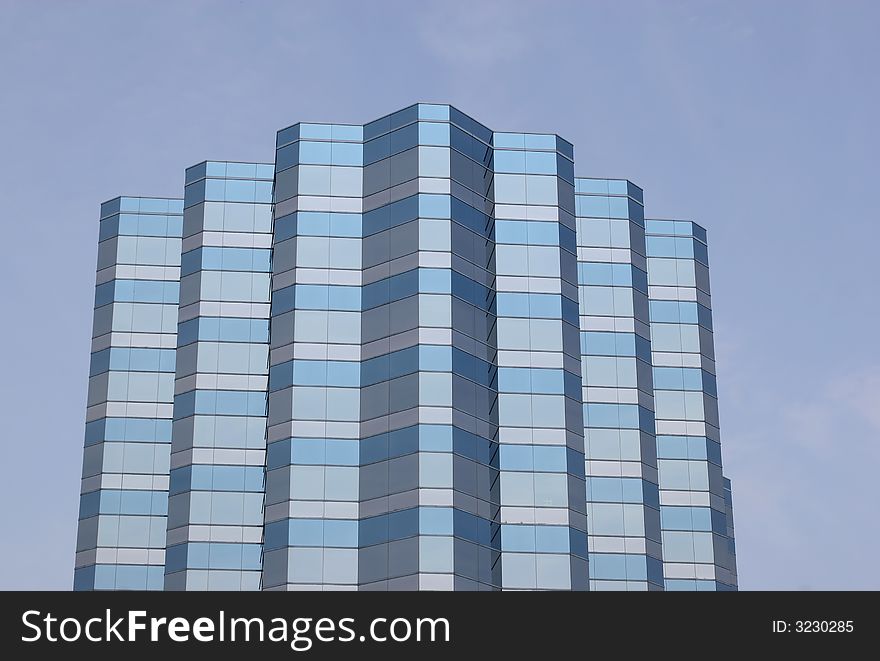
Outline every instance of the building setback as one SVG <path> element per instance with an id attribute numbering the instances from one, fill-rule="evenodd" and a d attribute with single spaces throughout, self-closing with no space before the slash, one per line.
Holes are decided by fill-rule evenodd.
<path id="1" fill-rule="evenodd" d="M 121 197 L 102 204 L 94 325 L 74 588 L 78 590 L 726 590 L 737 589 L 730 483 L 722 474 L 705 230 L 692 222 L 645 219 L 642 190 L 627 180 L 574 177 L 574 146 L 556 135 L 494 132 L 449 105 L 417 104 L 362 126 L 301 123 L 278 131 L 274 164 L 205 161 L 186 170 L 184 200 Z"/>

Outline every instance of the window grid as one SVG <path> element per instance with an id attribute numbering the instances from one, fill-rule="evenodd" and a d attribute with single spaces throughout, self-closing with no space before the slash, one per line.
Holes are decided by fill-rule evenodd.
<path id="1" fill-rule="evenodd" d="M 626 179 L 575 178 L 573 145 L 553 134 L 494 132 L 448 104 L 416 104 L 364 125 L 299 123 L 277 132 L 274 164 L 205 161 L 186 170 L 183 200 L 118 197 L 101 205 L 94 325 L 74 589 L 258 590 L 736 590 L 731 488 L 721 469 L 706 231 L 690 221 L 644 219 L 644 192 Z"/>

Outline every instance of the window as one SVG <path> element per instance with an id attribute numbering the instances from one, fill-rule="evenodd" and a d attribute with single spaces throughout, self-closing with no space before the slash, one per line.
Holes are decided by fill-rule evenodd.
<path id="1" fill-rule="evenodd" d="M 709 491 L 708 465 L 703 461 L 695 461 L 663 459 L 658 461 L 658 466 L 660 478 L 660 484 L 663 489 L 682 490 Z"/>
<path id="2" fill-rule="evenodd" d="M 419 163 L 418 170 L 419 176 L 426 177 L 433 177 L 448 178 L 450 175 L 450 152 L 448 148 L 440 147 L 419 147 L 418 151 Z"/>
<path id="3" fill-rule="evenodd" d="M 694 261 L 682 259 L 648 258 L 648 276 L 649 284 L 654 285 L 689 287 L 696 287 Z"/>

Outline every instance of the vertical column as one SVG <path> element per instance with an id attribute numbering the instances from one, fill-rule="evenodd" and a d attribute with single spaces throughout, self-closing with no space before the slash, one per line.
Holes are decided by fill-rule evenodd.
<path id="1" fill-rule="evenodd" d="M 263 590 L 355 590 L 358 578 L 358 450 L 360 405 L 362 128 L 358 126 L 298 124 L 278 132 L 276 153 L 271 330 Z"/>
<path id="2" fill-rule="evenodd" d="M 187 169 L 181 268 L 181 302 L 179 317 L 165 586 L 169 590 L 257 590 L 260 582 L 266 392 L 268 365 L 268 333 L 272 166 L 246 163 L 206 162 Z"/>
<path id="3" fill-rule="evenodd" d="M 735 568 L 728 530 L 729 495 L 722 472 L 706 236 L 704 228 L 688 221 L 648 220 L 646 226 L 653 366 L 664 568 L 666 588 L 673 590 L 730 590 L 736 587 Z"/>
<path id="4" fill-rule="evenodd" d="M 578 303 L 572 146 L 553 135 L 494 133 L 495 264 L 497 367 L 497 410 L 500 475 L 496 491 L 500 508 L 500 582 L 503 589 L 559 589 L 586 590 L 588 584 L 580 356 L 578 348 Z"/>
<path id="5" fill-rule="evenodd" d="M 735 531 L 733 513 L 733 503 L 731 482 L 728 478 L 724 478 L 725 513 L 726 517 L 729 559 L 728 568 L 731 574 L 729 578 L 729 584 L 738 587 L 738 582 L 736 564 Z"/>
<path id="6" fill-rule="evenodd" d="M 491 132 L 449 106 L 419 104 L 364 126 L 364 224 L 363 365 L 361 407 L 361 463 L 360 584 L 365 590 L 484 590 L 492 588 L 492 506 L 489 498 L 494 430 L 489 415 L 492 373 L 489 328 L 491 322 L 488 263 L 487 170 Z"/>
<path id="7" fill-rule="evenodd" d="M 162 590 L 172 409 L 181 244 L 182 204 L 180 200 L 122 197 L 104 203 L 101 208 L 95 304 L 74 590 Z"/>
<path id="8" fill-rule="evenodd" d="M 651 364 L 643 202 L 642 191 L 629 181 L 579 178 L 575 181 L 577 207 L 581 337 L 591 590 L 659 590 L 663 585 L 660 521 Z"/>

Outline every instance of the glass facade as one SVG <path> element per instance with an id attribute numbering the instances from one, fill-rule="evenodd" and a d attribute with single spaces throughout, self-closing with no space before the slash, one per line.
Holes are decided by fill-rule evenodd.
<path id="1" fill-rule="evenodd" d="M 659 497 L 655 438 L 644 212 L 642 190 L 626 180 L 576 179 L 576 194 L 580 320 L 584 409 L 591 590 L 655 590 L 663 587 Z"/>
<path id="2" fill-rule="evenodd" d="M 553 135 L 496 133 L 494 137 L 494 178 L 494 217 L 495 235 L 494 280 L 496 353 L 499 474 L 498 502 L 501 510 L 501 588 L 506 589 L 588 589 L 584 448 L 578 309 L 577 257 L 572 145 Z"/>
<path id="3" fill-rule="evenodd" d="M 275 168 L 275 204 L 268 411 L 263 589 L 347 590 L 358 589 L 359 476 L 362 242 L 362 127 L 298 124 L 277 133 Z"/>
<path id="4" fill-rule="evenodd" d="M 74 583 L 75 590 L 162 590 L 165 559 L 165 539 L 174 394 L 182 225 L 182 200 L 171 199 L 119 197 L 101 205 L 93 329 Z"/>
<path id="5" fill-rule="evenodd" d="M 488 192 L 480 170 L 485 170 L 491 131 L 446 106 L 422 105 L 409 108 L 364 126 L 364 276 L 362 332 L 363 349 L 361 411 L 361 499 L 359 583 L 364 590 L 407 589 L 490 589 L 498 556 L 490 505 L 490 486 L 494 473 L 489 460 L 495 429 L 490 420 L 490 313 L 486 294 L 488 261 L 486 212 Z"/>
<path id="6" fill-rule="evenodd" d="M 267 385 L 268 381 L 269 293 L 272 234 L 272 165 L 208 161 L 186 170 L 185 185 L 173 429 L 165 573 L 165 590 L 259 590 L 261 569 Z"/>
<path id="7" fill-rule="evenodd" d="M 695 223 L 677 220 L 646 220 L 646 237 L 652 354 L 665 586 L 667 590 L 730 590 L 736 588 L 730 483 L 722 476 L 722 468 L 707 249 L 705 229 Z"/>
<path id="8" fill-rule="evenodd" d="M 98 270 L 75 589 L 262 590 L 590 590 L 736 589 L 730 482 L 722 478 L 704 230 L 690 223 L 645 220 L 642 190 L 626 180 L 574 178 L 574 146 L 554 134 L 496 133 L 449 105 L 418 104 L 364 125 L 299 123 L 277 132 L 274 164 L 205 161 L 186 170 L 183 200 L 118 198 L 102 205 Z"/>

